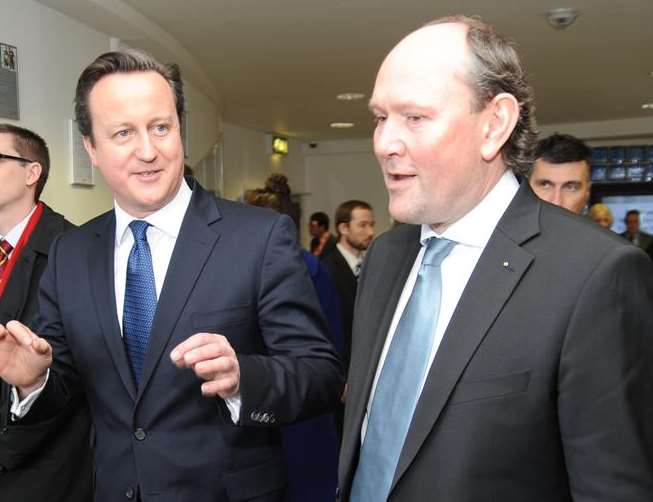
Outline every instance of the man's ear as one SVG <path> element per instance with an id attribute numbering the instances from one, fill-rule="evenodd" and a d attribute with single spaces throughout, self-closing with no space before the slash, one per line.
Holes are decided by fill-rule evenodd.
<path id="1" fill-rule="evenodd" d="M 97 167 L 96 152 L 92 139 L 88 136 L 83 136 L 83 142 L 85 149 L 87 152 L 91 161 L 92 167 Z"/>
<path id="2" fill-rule="evenodd" d="M 343 222 L 338 224 L 337 229 L 339 235 L 348 235 L 349 231 L 349 224 Z"/>
<path id="3" fill-rule="evenodd" d="M 481 149 L 481 156 L 486 162 L 490 162 L 496 158 L 512 133 L 518 120 L 520 111 L 518 101 L 512 94 L 506 93 L 500 93 L 490 101 L 483 112 L 486 116 L 486 122 L 483 129 L 483 135 Z"/>
<path id="4" fill-rule="evenodd" d="M 27 170 L 26 182 L 27 186 L 31 187 L 37 184 L 42 172 L 42 165 L 38 162 L 32 162 L 27 166 L 28 172 Z"/>

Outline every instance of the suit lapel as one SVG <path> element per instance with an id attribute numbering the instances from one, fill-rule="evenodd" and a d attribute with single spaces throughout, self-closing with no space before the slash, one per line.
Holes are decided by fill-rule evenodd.
<path id="1" fill-rule="evenodd" d="M 155 315 L 145 358 L 142 378 L 139 393 L 139 398 L 145 388 L 175 328 L 176 324 L 199 277 L 219 238 L 219 233 L 210 225 L 220 218 L 215 198 L 195 183 L 193 195 L 181 227 L 168 268 Z"/>
<path id="2" fill-rule="evenodd" d="M 440 415 L 451 393 L 476 350 L 533 260 L 533 256 L 520 245 L 538 233 L 539 204 L 528 187 L 522 186 L 514 200 L 500 221 L 478 262 L 456 308 L 431 367 L 423 390 L 417 405 L 399 461 L 393 482 L 394 486 L 412 462 Z"/>
<path id="3" fill-rule="evenodd" d="M 97 315 L 104 338 L 120 378 L 133 400 L 136 396 L 136 390 L 125 351 L 118 320 L 115 296 L 114 263 L 115 237 L 115 215 L 112 210 L 106 217 L 88 251 L 89 269 L 89 274 L 91 285 L 91 295 L 94 301 Z"/>

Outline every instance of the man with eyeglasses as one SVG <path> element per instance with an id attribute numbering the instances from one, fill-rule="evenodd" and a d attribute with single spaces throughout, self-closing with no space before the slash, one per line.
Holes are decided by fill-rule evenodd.
<path id="1" fill-rule="evenodd" d="M 47 264 L 50 244 L 58 235 L 73 226 L 63 217 L 38 200 L 49 175 L 49 153 L 45 141 L 32 131 L 9 124 L 0 124 L 0 326 L 14 319 L 31 326 L 38 313 L 38 288 L 41 276 Z M 0 492 L 3 500 L 62 501 L 84 502 L 92 499 L 92 461 L 89 437 L 90 421 L 85 403 L 81 398 L 73 397 L 71 405 L 48 422 L 32 426 L 10 427 L 12 419 L 9 409 L 11 388 L 0 379 Z"/>

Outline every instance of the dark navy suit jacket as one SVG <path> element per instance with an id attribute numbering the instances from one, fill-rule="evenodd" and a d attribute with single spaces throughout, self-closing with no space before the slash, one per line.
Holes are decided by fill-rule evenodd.
<path id="1" fill-rule="evenodd" d="M 251 500 L 272 501 L 283 500 L 287 476 L 277 425 L 333 409 L 342 389 L 341 369 L 332 345 L 325 339 L 326 326 L 296 242 L 292 220 L 270 211 L 217 199 L 190 179 L 194 192 L 178 237 L 158 303 L 139 388 L 133 383 L 120 332 L 116 311 L 113 274 L 115 229 L 113 210 L 62 236 L 54 245 L 41 288 L 41 318 L 37 328 L 54 347 L 55 360 L 48 385 L 25 420 L 40 421 L 62 406 L 77 388 L 85 389 L 96 433 L 97 502 L 133 498 L 138 491 L 143 502 L 195 501 L 204 502 Z M 172 364 L 168 355 L 176 345 L 198 331 L 224 334 L 238 354 L 241 375 L 240 390 L 242 401 L 239 424 L 234 425 L 223 400 L 201 396 L 199 380 L 191 370 L 180 370 Z"/>

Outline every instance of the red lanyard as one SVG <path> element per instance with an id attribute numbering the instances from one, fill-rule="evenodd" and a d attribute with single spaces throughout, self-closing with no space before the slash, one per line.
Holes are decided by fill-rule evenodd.
<path id="1" fill-rule="evenodd" d="M 9 259 L 0 278 L 0 298 L 1 298 L 8 282 L 12 271 L 22 250 L 28 241 L 37 224 L 40 219 L 44 209 L 44 204 L 40 201 L 36 207 L 26 226 Z"/>

